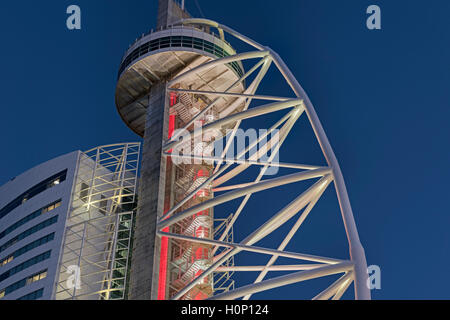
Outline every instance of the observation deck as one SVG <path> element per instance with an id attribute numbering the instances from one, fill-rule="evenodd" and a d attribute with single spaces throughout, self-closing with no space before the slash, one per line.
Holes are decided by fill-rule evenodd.
<path id="1" fill-rule="evenodd" d="M 215 59 L 235 55 L 236 51 L 226 42 L 205 28 L 181 26 L 171 26 L 147 33 L 135 41 L 126 52 L 121 62 L 119 72 L 115 98 L 117 110 L 127 126 L 140 136 L 144 136 L 146 116 L 146 110 L 149 105 L 148 95 L 152 86 L 157 83 L 169 81 L 186 72 Z M 244 73 L 242 63 L 234 62 L 229 64 L 217 66 L 183 80 L 179 88 L 214 91 L 223 91 L 242 77 Z M 232 99 L 225 99 L 216 105 L 216 109 L 219 113 L 229 106 Z M 235 93 L 243 92 L 245 84 L 242 82 L 229 91 Z"/>

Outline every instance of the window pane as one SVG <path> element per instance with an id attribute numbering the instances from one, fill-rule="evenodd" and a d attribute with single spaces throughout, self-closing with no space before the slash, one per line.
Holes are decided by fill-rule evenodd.
<path id="1" fill-rule="evenodd" d="M 85 202 L 88 201 L 87 196 L 88 198 L 89 190 L 89 186 L 85 183 L 83 183 L 81 184 L 80 199 Z"/>

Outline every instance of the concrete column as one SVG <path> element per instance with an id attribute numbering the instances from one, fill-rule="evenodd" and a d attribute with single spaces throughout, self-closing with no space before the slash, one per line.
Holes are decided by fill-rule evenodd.
<path id="1" fill-rule="evenodd" d="M 130 285 L 128 299 L 133 300 L 156 300 L 158 292 L 159 262 L 160 241 L 156 236 L 156 225 L 158 216 L 162 216 L 164 208 L 166 162 L 162 155 L 163 140 L 167 140 L 169 116 L 166 94 L 166 83 L 155 84 L 151 89 L 149 97 L 149 106 L 147 110 L 140 181 L 138 199 L 138 205 L 133 242 L 133 252 L 131 262 Z"/>

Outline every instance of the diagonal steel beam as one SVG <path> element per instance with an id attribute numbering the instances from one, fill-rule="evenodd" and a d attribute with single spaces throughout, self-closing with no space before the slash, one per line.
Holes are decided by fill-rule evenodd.
<path id="1" fill-rule="evenodd" d="M 292 216 L 296 214 L 295 210 L 299 211 L 305 207 L 317 191 L 327 187 L 332 178 L 328 175 L 321 179 L 303 193 L 295 200 L 290 204 L 279 212 L 254 232 L 242 241 L 240 245 L 252 248 L 254 249 L 253 244 L 270 234 L 274 230 L 273 228 L 279 220 L 286 220 L 286 216 L 288 215 Z M 194 280 L 178 292 L 172 299 L 177 300 L 179 299 L 201 281 L 230 258 L 243 250 L 238 247 L 230 248 L 230 250 L 220 254 L 220 257 L 216 257 L 216 261 L 206 270 Z M 285 254 L 276 250 L 274 253 Z"/>
<path id="2" fill-rule="evenodd" d="M 268 61 L 272 61 L 266 57 L 265 57 L 248 71 L 244 75 L 225 90 L 225 92 L 228 92 L 237 86 L 244 81 L 254 72 L 262 65 L 264 64 L 264 66 L 260 72 L 258 76 L 253 82 L 252 85 L 243 93 L 253 93 L 250 91 L 257 81 L 261 74 L 266 72 L 265 68 Z M 186 130 L 191 126 L 201 117 L 214 107 L 214 105 L 218 103 L 223 97 L 219 97 L 215 99 L 207 106 L 196 115 L 185 125 L 183 129 Z M 181 130 L 177 133 L 176 131 L 171 140 L 177 139 L 181 134 L 183 130 Z M 170 89 L 171 85 L 170 84 L 167 86 L 168 90 L 173 90 L 175 89 Z M 248 109 L 248 104 L 247 106 L 244 110 Z"/>
<path id="3" fill-rule="evenodd" d="M 302 271 L 268 280 L 255 284 L 248 285 L 213 297 L 209 300 L 231 300 L 239 298 L 249 294 L 253 294 L 264 291 L 304 281 L 349 271 L 353 269 L 354 265 L 352 262 L 344 262 L 339 264 L 329 265 L 311 270 Z"/>
<path id="4" fill-rule="evenodd" d="M 320 192 L 315 197 L 308 205 L 289 232 L 278 248 L 279 251 L 284 251 L 286 247 L 308 216 L 316 204 L 323 194 L 325 190 L 325 188 Z M 267 264 L 265 269 L 261 272 L 257 278 L 254 283 L 257 283 L 262 281 L 268 273 L 271 266 L 274 265 L 278 258 L 278 256 L 274 255 Z M 250 299 L 251 295 L 249 295 L 245 297 L 242 299 L 246 300 Z"/>
<path id="5" fill-rule="evenodd" d="M 335 264 L 339 263 L 344 262 L 344 260 L 314 255 L 291 252 L 277 250 L 249 245 L 234 243 L 225 242 L 221 241 L 204 238 L 200 238 L 179 234 L 160 231 L 159 230 L 158 235 L 170 238 L 193 242 L 196 243 L 219 246 L 235 249 L 237 249 L 240 251 L 244 251 L 257 253 L 269 255 L 278 255 L 287 258 L 302 260 L 320 263 L 329 264 Z M 197 281 L 201 281 L 198 278 Z"/>
<path id="6" fill-rule="evenodd" d="M 329 287 L 312 299 L 315 300 L 327 300 L 334 296 L 337 292 L 340 289 L 348 282 L 352 281 L 354 276 L 353 272 L 349 272 L 336 281 Z"/>
<path id="7" fill-rule="evenodd" d="M 158 223 L 158 228 L 163 229 L 172 225 L 196 213 L 243 196 L 253 193 L 284 185 L 306 180 L 312 179 L 325 176 L 331 172 L 329 168 L 324 169 L 320 169 L 307 171 L 284 176 L 282 177 L 267 180 L 239 190 L 229 192 L 225 194 L 199 204 L 188 209 Z"/>
<path id="8" fill-rule="evenodd" d="M 301 99 L 292 99 L 284 102 L 278 102 L 265 105 L 257 107 L 223 118 L 212 123 L 208 124 L 200 129 L 193 132 L 189 132 L 184 135 L 184 139 L 188 139 L 202 134 L 203 132 L 214 129 L 220 129 L 224 125 L 238 121 L 247 119 L 290 108 L 298 107 L 303 104 Z M 167 151 L 174 148 L 178 145 L 184 141 L 174 141 L 175 137 L 163 146 L 163 150 Z"/>

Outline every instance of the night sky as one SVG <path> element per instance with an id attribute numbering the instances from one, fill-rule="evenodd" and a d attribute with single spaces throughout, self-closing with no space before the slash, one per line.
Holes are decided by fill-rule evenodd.
<path id="1" fill-rule="evenodd" d="M 371 292 L 374 299 L 448 299 L 448 273 L 450 241 L 449 188 L 450 170 L 449 141 L 450 31 L 449 22 L 450 2 L 446 0 L 419 1 L 343 0 L 217 1 L 197 0 L 205 17 L 223 23 L 278 52 L 309 95 L 335 151 L 345 178 L 361 240 L 365 248 L 369 265 L 380 265 L 382 273 L 382 289 Z M 0 184 L 45 161 L 75 150 L 86 150 L 99 145 L 140 140 L 122 121 L 115 109 L 114 95 L 118 69 L 123 53 L 135 39 L 156 25 L 157 0 L 111 0 L 31 1 L 0 1 L 1 68 L 0 89 L 2 156 L 0 160 Z M 327 200 L 315 210 L 289 249 L 307 253 L 346 258 L 348 247 L 336 200 Z M 236 231 L 237 242 L 246 235 L 244 229 L 258 217 L 263 221 L 296 197 L 302 189 L 293 185 L 276 191 L 273 202 L 266 197 L 252 199 L 248 214 Z M 301 119 L 281 153 L 281 161 L 315 164 L 317 147 L 312 145 L 312 135 L 305 118 Z M 82 31 L 69 31 L 66 27 L 66 8 L 72 4 L 80 5 L 82 12 Z M 366 28 L 366 8 L 372 4 L 380 5 L 382 12 L 382 30 L 371 31 Z M 295 285 L 254 296 L 257 298 L 278 299 L 283 294 L 296 299 L 303 287 Z M 263 88 L 270 94 L 285 94 L 275 75 Z M 188 10 L 196 17 L 202 16 L 193 0 L 186 0 Z M 254 276 L 237 277 L 239 284 L 252 283 Z M 269 126 L 280 118 L 263 119 Z M 253 259 L 244 257 L 243 264 Z"/>

